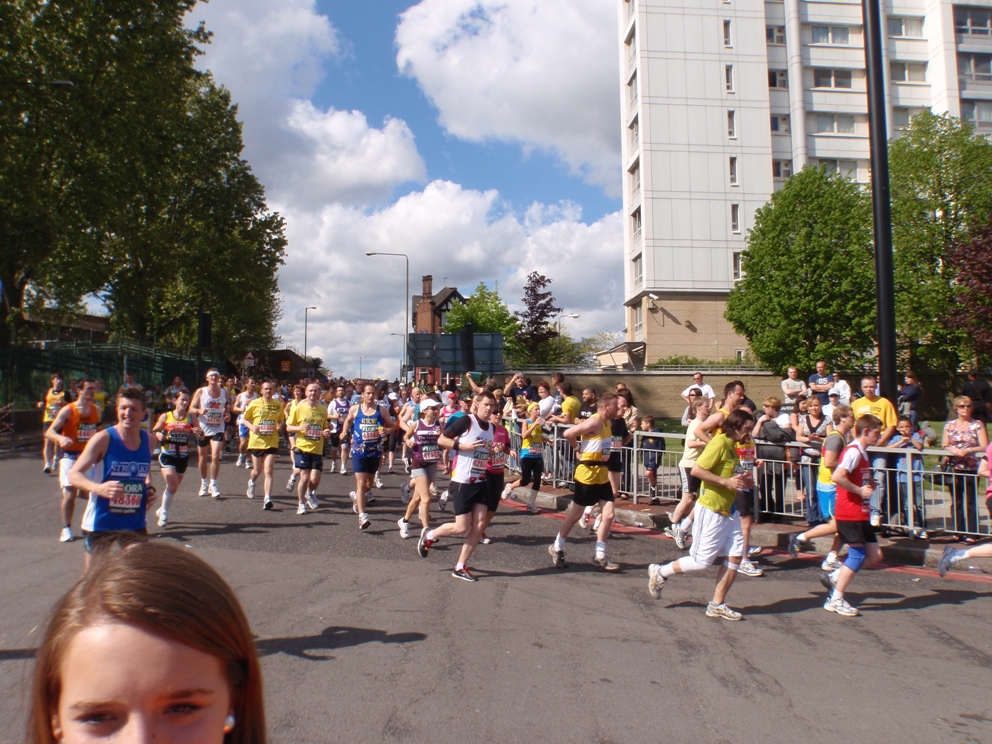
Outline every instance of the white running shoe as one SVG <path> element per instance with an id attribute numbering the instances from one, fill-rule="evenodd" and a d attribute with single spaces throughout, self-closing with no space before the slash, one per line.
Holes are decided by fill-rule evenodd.
<path id="1" fill-rule="evenodd" d="M 359 515 L 359 529 L 364 531 L 371 527 L 371 522 L 369 519 L 367 514 L 363 513 Z"/>
<path id="2" fill-rule="evenodd" d="M 449 491 L 445 489 L 442 493 L 439 498 L 438 504 L 440 511 L 445 511 L 449 497 Z"/>
<path id="3" fill-rule="evenodd" d="M 208 489 L 210 497 L 216 499 L 220 497 L 220 493 L 219 489 L 216 484 L 210 484 Z"/>
<path id="4" fill-rule="evenodd" d="M 601 524 L 602 519 L 601 515 L 597 515 L 592 528 L 592 532 L 597 532 Z"/>
<path id="5" fill-rule="evenodd" d="M 346 465 L 342 463 L 340 470 L 340 474 L 343 475 L 347 475 L 347 470 Z"/>
<path id="6" fill-rule="evenodd" d="M 829 598 L 824 605 L 824 610 L 846 617 L 855 617 L 860 614 L 858 610 L 852 606 L 844 598 Z"/>
<path id="7" fill-rule="evenodd" d="M 358 514 L 357 495 L 355 491 L 350 491 L 350 497 L 352 501 L 353 506 L 352 507 L 354 513 Z"/>
<path id="8" fill-rule="evenodd" d="M 236 462 L 236 466 L 237 468 L 241 468 L 244 464 L 245 460 L 244 456 L 240 455 L 239 456 Z"/>
<path id="9" fill-rule="evenodd" d="M 378 472 L 376 472 L 374 479 L 374 487 L 379 489 L 383 488 L 383 484 L 381 480 Z"/>
<path id="10" fill-rule="evenodd" d="M 437 497 L 437 489 L 435 484 L 431 483 L 429 486 L 429 491 L 431 496 L 433 497 Z"/>
<path id="11" fill-rule="evenodd" d="M 306 504 L 302 502 L 299 502 L 297 511 L 297 515 L 304 515 L 307 513 L 306 510 Z"/>
<path id="12" fill-rule="evenodd" d="M 336 462 L 332 460 L 330 462 L 329 469 L 329 473 L 333 473 L 335 472 Z"/>
<path id="13" fill-rule="evenodd" d="M 505 486 L 501 495 L 501 499 L 504 500 L 508 499 L 512 493 L 512 483 L 505 484 Z"/>
<path id="14" fill-rule="evenodd" d="M 252 469 L 251 458 L 250 456 L 245 458 L 245 460 L 244 465 L 245 469 L 251 470 Z"/>
<path id="15" fill-rule="evenodd" d="M 311 510 L 315 510 L 319 508 L 319 503 L 315 492 L 310 491 L 306 493 L 305 499 L 307 504 Z"/>
<path id="16" fill-rule="evenodd" d="M 198 494 L 199 497 L 204 497 L 208 495 L 208 484 L 201 481 L 201 485 Z"/>
<path id="17" fill-rule="evenodd" d="M 828 555 L 821 564 L 821 570 L 831 572 L 840 569 L 842 565 L 836 557 L 831 559 Z"/>
<path id="18" fill-rule="evenodd" d="M 738 573 L 751 577 L 760 577 L 764 576 L 763 570 L 758 567 L 751 561 L 747 559 L 743 559 L 740 564 L 738 569 Z"/>
<path id="19" fill-rule="evenodd" d="M 274 505 L 269 495 L 267 495 L 264 500 L 263 505 L 263 510 L 273 510 Z"/>
<path id="20" fill-rule="evenodd" d="M 402 518 L 397 521 L 400 532 L 400 537 L 403 539 L 407 539 L 411 536 L 409 530 L 409 522 Z"/>
<path id="21" fill-rule="evenodd" d="M 292 474 L 289 479 L 287 483 L 286 488 L 287 494 L 292 492 L 296 482 L 296 475 Z"/>
<path id="22" fill-rule="evenodd" d="M 409 483 L 404 482 L 400 487 L 401 493 L 401 500 L 403 504 L 409 504 L 411 496 Z"/>
<path id="23" fill-rule="evenodd" d="M 253 480 L 249 479 L 247 490 L 246 494 L 248 499 L 253 499 L 255 496 L 255 483 Z"/>
<path id="24" fill-rule="evenodd" d="M 155 513 L 158 518 L 158 526 L 163 528 L 167 526 L 168 522 L 168 518 L 167 514 L 161 506 Z"/>
<path id="25" fill-rule="evenodd" d="M 589 525 L 587 515 L 583 513 L 578 522 L 578 526 L 582 529 L 588 529 Z"/>
<path id="26" fill-rule="evenodd" d="M 406 474 L 410 474 L 410 459 L 408 458 L 403 458 L 403 461 L 405 469 Z"/>
<path id="27" fill-rule="evenodd" d="M 648 569 L 649 577 L 649 594 L 655 599 L 660 599 L 665 581 L 661 574 L 661 566 L 658 564 L 650 564 Z"/>
<path id="28" fill-rule="evenodd" d="M 74 539 L 74 537 L 70 526 L 64 526 L 61 531 L 60 536 L 60 542 L 72 542 Z"/>

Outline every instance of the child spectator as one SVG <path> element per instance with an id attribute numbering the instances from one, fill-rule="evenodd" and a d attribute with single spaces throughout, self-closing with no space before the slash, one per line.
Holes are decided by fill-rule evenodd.
<path id="1" fill-rule="evenodd" d="M 923 490 L 922 478 L 924 469 L 922 456 L 913 456 L 907 453 L 897 457 L 894 464 L 898 489 L 899 510 L 903 517 L 903 525 L 909 528 L 909 508 L 913 509 L 914 536 L 926 537 L 924 516 L 921 501 Z M 896 435 L 887 446 L 892 449 L 921 451 L 924 447 L 924 436 L 918 431 L 914 431 L 910 416 L 900 416 L 897 422 Z M 909 466 L 912 472 L 912 490 L 908 489 L 907 466 L 907 458 L 911 459 Z"/>
<path id="2" fill-rule="evenodd" d="M 649 484 L 650 503 L 654 505 L 660 504 L 661 501 L 657 493 L 657 473 L 660 457 L 659 453 L 665 451 L 666 447 L 665 439 L 659 435 L 650 437 L 643 437 L 641 448 L 643 453 L 645 473 Z M 654 426 L 654 416 L 646 415 L 641 418 L 641 431 L 660 434 L 661 430 Z"/>

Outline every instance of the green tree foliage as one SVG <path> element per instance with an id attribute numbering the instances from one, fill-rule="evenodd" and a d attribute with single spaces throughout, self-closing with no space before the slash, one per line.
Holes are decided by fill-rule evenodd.
<path id="1" fill-rule="evenodd" d="M 27 304 L 72 308 L 88 293 L 98 293 L 112 309 L 115 332 L 130 339 L 186 346 L 195 337 L 199 304 L 214 314 L 215 350 L 231 355 L 272 346 L 278 307 L 275 273 L 282 260 L 285 242 L 281 217 L 268 211 L 261 187 L 241 157 L 241 130 L 228 94 L 192 66 L 200 45 L 210 40 L 205 28 L 187 29 L 183 21 L 195 0 L 123 0 L 113 3 L 53 3 L 42 0 L 15 0 L 0 6 L 0 275 L 4 296 L 0 308 L 0 345 L 9 343 L 16 319 Z M 56 80 L 72 81 L 72 91 L 49 85 Z"/>
<path id="2" fill-rule="evenodd" d="M 830 366 L 848 369 L 859 367 L 863 355 L 875 345 L 875 305 L 870 200 L 858 185 L 836 174 L 829 176 L 825 169 L 808 166 L 788 180 L 767 205 L 756 212 L 754 226 L 748 233 L 747 249 L 742 253 L 743 276 L 728 296 L 726 317 L 738 332 L 747 338 L 759 362 L 782 373 L 790 365 L 811 369 L 819 358 L 826 360 Z"/>
<path id="3" fill-rule="evenodd" d="M 514 359 L 518 351 L 517 337 L 520 329 L 519 323 L 500 296 L 498 282 L 494 283 L 493 289 L 489 289 L 484 282 L 480 282 L 473 293 L 467 299 L 465 303 L 454 303 L 446 314 L 443 333 L 459 333 L 468 322 L 472 323 L 475 333 L 499 333 L 503 334 L 504 355 L 507 360 Z"/>
<path id="4" fill-rule="evenodd" d="M 974 134 L 970 125 L 947 115 L 939 116 L 926 111 L 914 117 L 900 139 L 890 145 L 890 162 L 897 324 L 902 355 L 911 369 L 927 369 L 949 375 L 956 371 L 969 346 L 965 329 L 947 323 L 956 303 L 955 266 L 947 260 L 954 245 L 968 243 L 977 228 L 988 221 L 992 211 L 992 144 L 984 137 Z"/>

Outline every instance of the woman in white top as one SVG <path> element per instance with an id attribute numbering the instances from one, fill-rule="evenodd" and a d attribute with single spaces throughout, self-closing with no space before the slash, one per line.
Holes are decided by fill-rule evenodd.
<path id="1" fill-rule="evenodd" d="M 710 435 L 702 433 L 697 437 L 697 427 L 710 415 L 712 400 L 705 397 L 696 397 L 689 406 L 694 417 L 687 426 L 684 453 L 679 465 L 682 482 L 682 499 L 671 516 L 671 526 L 665 530 L 680 549 L 685 549 L 685 538 L 692 526 L 692 509 L 699 493 L 700 481 L 691 475 L 692 467 L 710 439 Z"/>

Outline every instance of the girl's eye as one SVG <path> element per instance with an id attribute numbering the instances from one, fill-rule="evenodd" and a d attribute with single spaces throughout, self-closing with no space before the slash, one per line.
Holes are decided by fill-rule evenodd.
<path id="1" fill-rule="evenodd" d="M 184 715 L 193 713 L 202 709 L 202 706 L 191 703 L 178 703 L 172 705 L 167 708 L 166 712 L 173 714 Z"/>
<path id="2" fill-rule="evenodd" d="M 114 714 L 107 712 L 91 712 L 89 713 L 83 713 L 76 717 L 76 720 L 80 723 L 90 725 L 100 725 L 105 724 L 114 720 Z"/>

